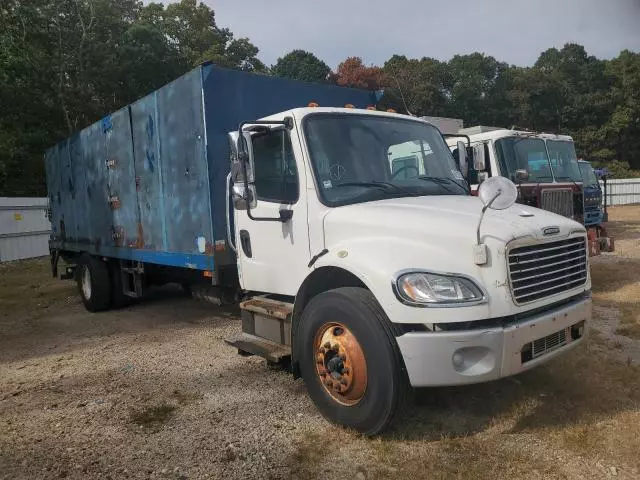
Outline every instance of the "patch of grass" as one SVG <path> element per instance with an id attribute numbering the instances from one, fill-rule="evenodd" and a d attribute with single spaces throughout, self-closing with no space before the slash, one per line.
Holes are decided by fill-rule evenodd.
<path id="1" fill-rule="evenodd" d="M 0 265 L 0 318 L 28 316 L 32 318 L 48 313 L 53 309 L 59 309 L 68 303 L 70 296 L 75 302 L 79 302 L 74 282 L 60 280 L 51 276 L 49 258 L 39 258 L 5 263 Z M 64 269 L 62 261 L 58 269 Z"/>
<path id="2" fill-rule="evenodd" d="M 636 339 L 640 339 L 640 294 L 640 262 L 632 259 L 622 259 L 614 263 L 592 263 L 591 272 L 594 299 L 602 305 L 616 306 L 621 313 L 620 324 L 615 333 Z"/>
<path id="3" fill-rule="evenodd" d="M 626 336 L 635 339 L 640 339 L 640 305 L 631 305 L 622 307 L 621 310 L 622 315 L 620 324 L 616 330 L 617 334 Z M 640 302 L 640 298 L 637 298 L 636 302 Z"/>
<path id="4" fill-rule="evenodd" d="M 130 422 L 149 431 L 157 431 L 175 414 L 176 407 L 167 403 L 163 403 L 158 405 L 146 407 L 140 410 L 132 411 L 130 415 Z"/>

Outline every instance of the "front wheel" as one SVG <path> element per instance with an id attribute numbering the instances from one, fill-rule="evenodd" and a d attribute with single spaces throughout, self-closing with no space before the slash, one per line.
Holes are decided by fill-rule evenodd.
<path id="1" fill-rule="evenodd" d="M 347 287 L 333 290 L 320 294 L 309 302 L 302 315 L 299 338 L 301 342 L 298 359 L 302 376 L 312 399 L 322 414 L 329 420 L 368 435 L 376 435 L 391 424 L 408 398 L 409 387 L 402 359 L 395 340 L 395 329 L 374 297 L 367 289 Z"/>

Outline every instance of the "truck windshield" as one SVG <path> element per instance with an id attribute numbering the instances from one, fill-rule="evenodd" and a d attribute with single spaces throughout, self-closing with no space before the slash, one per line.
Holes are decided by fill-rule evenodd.
<path id="1" fill-rule="evenodd" d="M 599 187 L 599 183 L 597 178 L 592 167 L 590 163 L 584 162 L 578 162 L 579 167 L 583 182 L 586 187 Z"/>
<path id="2" fill-rule="evenodd" d="M 555 179 L 558 181 L 569 180 L 576 182 L 582 182 L 582 177 L 578 166 L 578 162 L 573 142 L 569 141 L 551 140 L 547 140 L 547 148 L 549 153 L 549 157 Z"/>
<path id="3" fill-rule="evenodd" d="M 312 163 L 322 201 L 330 207 L 396 197 L 435 195 L 468 195 L 468 188 L 455 162 L 440 133 L 435 127 L 419 121 L 369 115 L 320 113 L 308 116 L 305 120 L 304 129 Z"/>
<path id="4" fill-rule="evenodd" d="M 545 140 L 535 137 L 506 137 L 496 141 L 496 153 L 502 170 L 506 176 L 516 183 L 516 170 L 526 170 L 530 176 L 528 182 L 535 183 L 550 183 L 554 181 L 563 182 L 561 181 L 582 182 L 582 177 L 579 169 L 573 142 L 557 140 Z"/>
<path id="5" fill-rule="evenodd" d="M 547 151 L 544 140 L 539 138 L 523 137 L 508 137 L 499 139 L 495 143 L 497 156 L 503 175 L 515 182 L 518 181 L 515 174 L 516 170 L 526 170 L 529 175 L 529 182 L 540 183 L 549 183 L 553 182 L 553 176 L 551 170 Z"/>

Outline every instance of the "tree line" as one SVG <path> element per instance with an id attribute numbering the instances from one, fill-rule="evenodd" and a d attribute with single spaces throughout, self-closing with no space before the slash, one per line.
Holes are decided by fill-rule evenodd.
<path id="1" fill-rule="evenodd" d="M 0 7 L 0 196 L 46 194 L 43 160 L 44 151 L 59 140 L 156 89 L 206 60 L 228 68 L 309 81 L 385 91 L 380 106 L 411 114 L 462 118 L 466 125 L 486 124 L 573 135 L 580 156 L 606 165 L 621 175 L 629 175 L 628 167 L 640 170 L 640 54 L 624 50 L 613 60 L 602 60 L 588 54 L 581 45 L 571 44 L 544 51 L 532 67 L 512 66 L 484 54 L 456 55 L 447 62 L 425 57 L 418 60 L 395 54 L 381 66 L 367 66 L 358 57 L 349 57 L 334 70 L 310 52 L 295 50 L 279 58 L 273 66 L 267 66 L 258 59 L 258 48 L 246 38 L 236 38 L 230 30 L 217 25 L 214 10 L 193 0 L 169 4 L 152 3 L 145 6 L 139 0 L 2 0 Z"/>

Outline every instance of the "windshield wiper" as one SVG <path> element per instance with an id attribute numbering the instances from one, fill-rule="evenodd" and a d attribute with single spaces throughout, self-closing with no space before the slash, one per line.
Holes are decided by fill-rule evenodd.
<path id="1" fill-rule="evenodd" d="M 454 180 L 448 177 L 421 176 L 417 179 L 430 181 L 442 187 L 443 189 L 452 194 L 456 194 L 457 193 L 450 189 L 445 185 L 452 183 L 462 188 L 466 193 L 467 188 Z"/>
<path id="2" fill-rule="evenodd" d="M 374 182 L 347 182 L 333 185 L 332 188 L 355 186 L 359 187 L 363 187 L 378 188 L 388 192 L 391 188 L 405 195 L 410 196 L 418 196 L 418 195 L 390 182 L 380 181 L 376 181 Z"/>

